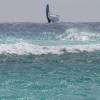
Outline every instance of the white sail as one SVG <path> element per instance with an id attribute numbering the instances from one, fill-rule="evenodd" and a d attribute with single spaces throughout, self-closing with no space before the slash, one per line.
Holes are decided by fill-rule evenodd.
<path id="1" fill-rule="evenodd" d="M 59 16 L 54 14 L 49 14 L 49 17 L 52 23 L 53 22 L 54 23 L 59 22 Z"/>

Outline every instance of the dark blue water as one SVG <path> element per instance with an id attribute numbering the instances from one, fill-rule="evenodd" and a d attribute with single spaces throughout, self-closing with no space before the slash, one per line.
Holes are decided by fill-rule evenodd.
<path id="1" fill-rule="evenodd" d="M 9 23 L 11 24 L 6 23 L 4 24 L 0 24 L 0 100 L 100 100 L 100 23 L 68 23 L 48 24 L 44 24 L 22 23 Z"/>

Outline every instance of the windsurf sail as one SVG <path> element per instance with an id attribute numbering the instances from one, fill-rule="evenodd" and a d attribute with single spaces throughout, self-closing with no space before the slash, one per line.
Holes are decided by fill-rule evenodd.
<path id="1" fill-rule="evenodd" d="M 49 9 L 49 4 L 47 4 L 46 9 L 46 16 L 49 24 L 51 21 L 49 17 L 50 10 Z"/>

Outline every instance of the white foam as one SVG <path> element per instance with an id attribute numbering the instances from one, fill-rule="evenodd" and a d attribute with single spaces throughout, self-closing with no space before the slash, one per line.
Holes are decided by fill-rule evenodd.
<path id="1" fill-rule="evenodd" d="M 58 54 L 62 54 L 65 52 L 63 51 L 72 52 L 84 52 L 82 51 L 92 52 L 96 50 L 100 50 L 100 44 L 96 44 L 84 45 L 65 45 L 61 46 L 63 45 L 57 46 L 43 46 L 31 44 L 22 42 L 14 44 L 0 44 L 0 54 L 13 54 L 22 55 L 27 54 L 25 55 L 31 54 L 38 55 L 52 53 L 52 54 L 56 54 L 60 55 Z"/>
<path id="2" fill-rule="evenodd" d="M 58 36 L 57 35 L 57 39 L 64 40 L 70 40 L 83 41 L 93 40 L 100 39 L 100 34 L 98 33 L 85 32 L 79 31 L 76 29 L 69 29 L 67 30 L 62 34 Z"/>

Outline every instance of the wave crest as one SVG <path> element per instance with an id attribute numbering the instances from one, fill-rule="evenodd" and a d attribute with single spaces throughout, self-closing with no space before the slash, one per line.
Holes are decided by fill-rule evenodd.
<path id="1" fill-rule="evenodd" d="M 62 34 L 58 36 L 57 35 L 57 39 L 64 40 L 71 40 L 82 41 L 86 41 L 93 40 L 91 41 L 95 40 L 99 40 L 98 39 L 100 40 L 100 34 L 98 33 L 94 33 L 82 31 L 80 31 L 77 29 L 69 29 L 67 30 Z"/>

